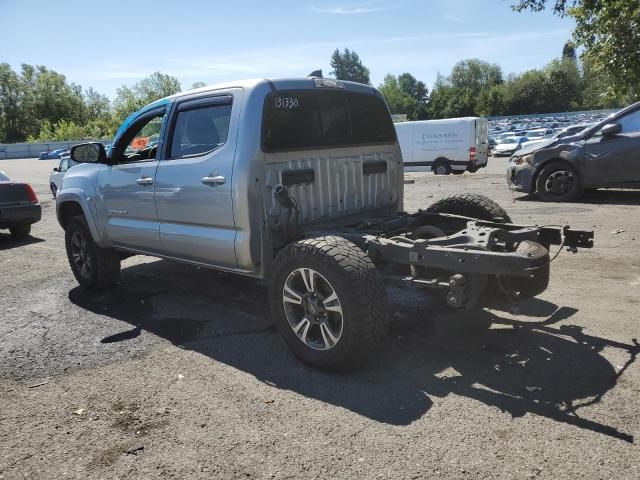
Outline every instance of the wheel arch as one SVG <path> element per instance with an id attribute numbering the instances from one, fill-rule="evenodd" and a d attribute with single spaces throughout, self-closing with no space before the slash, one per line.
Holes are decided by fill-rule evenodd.
<path id="1" fill-rule="evenodd" d="M 61 193 L 59 190 L 56 200 L 56 211 L 58 222 L 63 229 L 66 229 L 69 221 L 73 216 L 80 215 L 84 216 L 92 236 L 94 240 L 99 246 L 104 247 L 108 246 L 102 240 L 95 223 L 88 202 L 82 193 L 74 192 L 70 192 L 65 188 Z"/>
<path id="2" fill-rule="evenodd" d="M 583 181 L 582 176 L 579 170 L 570 162 L 565 159 L 559 157 L 555 157 L 547 160 L 539 164 L 531 177 L 531 181 L 529 189 L 529 193 L 534 194 L 537 190 L 537 184 L 538 178 L 542 170 L 547 166 L 553 163 L 563 164 L 569 166 L 575 173 L 578 179 L 579 184 L 583 186 Z"/>

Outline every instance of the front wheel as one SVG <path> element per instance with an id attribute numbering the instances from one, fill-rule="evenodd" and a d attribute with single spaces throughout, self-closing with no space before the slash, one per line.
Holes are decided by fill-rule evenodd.
<path id="1" fill-rule="evenodd" d="M 117 252 L 99 247 L 94 241 L 84 216 L 76 216 L 71 219 L 65 230 L 65 241 L 67 254 L 70 265 L 76 279 L 81 286 L 89 290 L 100 290 L 114 285 L 118 282 L 120 273 L 120 257 Z"/>
<path id="2" fill-rule="evenodd" d="M 566 202 L 575 200 L 581 196 L 582 191 L 578 176 L 574 169 L 569 164 L 562 162 L 554 162 L 543 167 L 536 181 L 536 188 L 539 198 L 544 201 Z"/>
<path id="3" fill-rule="evenodd" d="M 389 307 L 382 277 L 367 255 L 353 243 L 340 237 L 327 236 L 302 240 L 289 245 L 280 252 L 274 262 L 274 269 L 269 288 L 270 307 L 274 322 L 286 344 L 302 362 L 318 368 L 349 368 L 361 362 L 382 342 L 388 327 Z"/>

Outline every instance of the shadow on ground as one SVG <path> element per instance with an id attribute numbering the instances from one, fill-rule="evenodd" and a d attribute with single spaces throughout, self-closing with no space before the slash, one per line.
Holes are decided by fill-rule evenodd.
<path id="1" fill-rule="evenodd" d="M 45 240 L 37 237 L 29 236 L 22 238 L 17 238 L 12 235 L 8 233 L 0 232 L 0 250 L 6 250 L 22 246 L 43 242 Z"/>
<path id="2" fill-rule="evenodd" d="M 376 421 L 397 425 L 407 425 L 427 413 L 432 404 L 431 398 L 459 395 L 496 407 L 516 417 L 531 413 L 630 442 L 633 436 L 610 426 L 579 416 L 580 408 L 599 402 L 603 395 L 615 386 L 619 377 L 634 361 L 640 349 L 638 343 L 624 344 L 584 334 L 581 327 L 561 324 L 577 311 L 535 299 L 522 304 L 521 312 L 528 321 L 512 320 L 506 314 L 485 312 L 451 312 L 435 307 L 423 293 L 394 288 L 389 289 L 395 314 L 394 325 L 387 343 L 378 356 L 358 371 L 340 374 L 320 372 L 301 365 L 279 339 L 271 324 L 267 309 L 266 289 L 256 280 L 163 261 L 124 268 L 122 285 L 106 292 L 88 293 L 76 287 L 69 294 L 70 301 L 85 309 L 129 323 L 132 328 L 106 338 L 102 342 L 126 341 L 147 330 L 185 349 L 192 350 L 251 374 L 270 385 L 348 409 Z M 600 354 L 608 346 L 628 353 L 628 362 L 618 371 Z"/>
<path id="3" fill-rule="evenodd" d="M 598 189 L 596 190 L 588 190 L 584 192 L 581 198 L 573 202 L 575 204 L 600 204 L 623 205 L 640 205 L 640 190 L 605 189 Z M 544 204 L 535 194 L 531 195 L 527 194 L 516 198 L 517 201 L 536 202 Z"/>

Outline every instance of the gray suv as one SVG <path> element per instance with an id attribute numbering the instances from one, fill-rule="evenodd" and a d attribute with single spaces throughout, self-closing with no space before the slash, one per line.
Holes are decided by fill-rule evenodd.
<path id="1" fill-rule="evenodd" d="M 472 308 L 503 300 L 510 304 L 545 291 L 549 280 L 549 246 L 563 244 L 570 248 L 591 247 L 593 233 L 562 228 L 514 225 L 505 211 L 485 196 L 467 194 L 451 196 L 413 214 L 403 212 L 403 163 L 391 116 L 379 91 L 367 85 L 315 78 L 245 81 L 197 89 L 159 100 L 131 115 L 119 129 L 108 152 L 100 142 L 74 146 L 70 157 L 81 164 L 69 170 L 57 195 L 57 217 L 65 233 L 66 250 L 73 273 L 81 286 L 94 291 L 118 284 L 121 259 L 136 254 L 156 256 L 266 280 L 272 319 L 289 348 L 303 361 L 320 368 L 350 366 L 370 353 L 383 339 L 390 319 L 385 280 L 426 288 L 454 308 Z"/>
<path id="2" fill-rule="evenodd" d="M 510 189 L 531 193 L 537 193 L 540 199 L 547 201 L 569 201 L 578 199 L 585 189 L 604 188 L 640 188 L 640 101 L 626 108 L 606 119 L 576 134 L 554 139 L 523 148 L 511 157 L 507 171 L 507 181 Z"/>

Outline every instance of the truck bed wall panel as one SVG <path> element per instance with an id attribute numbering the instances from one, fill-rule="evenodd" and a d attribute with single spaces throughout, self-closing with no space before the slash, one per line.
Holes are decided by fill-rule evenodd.
<path id="1" fill-rule="evenodd" d="M 265 202 L 268 217 L 272 223 L 285 221 L 285 213 L 273 196 L 273 188 L 282 181 L 282 172 L 313 169 L 314 173 L 314 182 L 287 186 L 288 193 L 298 202 L 299 216 L 299 224 L 308 224 L 334 217 L 340 217 L 376 209 L 396 204 L 402 192 L 397 186 L 403 174 L 400 156 L 393 147 L 379 148 L 367 147 L 367 151 L 349 152 L 333 156 L 324 154 L 320 151 L 267 155 L 265 167 Z M 385 161 L 387 166 L 386 171 L 364 174 L 363 169 L 364 162 L 380 162 Z"/>

